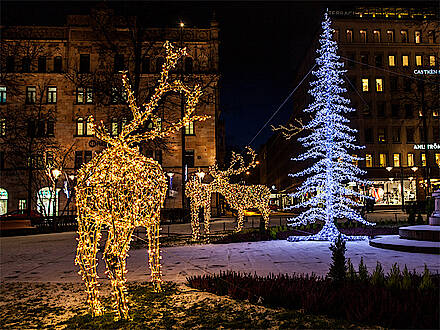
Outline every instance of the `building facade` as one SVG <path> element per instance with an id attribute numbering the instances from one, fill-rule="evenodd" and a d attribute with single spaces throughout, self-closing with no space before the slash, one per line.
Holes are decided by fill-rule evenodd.
<path id="1" fill-rule="evenodd" d="M 438 188 L 440 183 L 439 171 L 440 161 L 439 104 L 440 92 L 439 50 L 440 40 L 438 18 L 435 9 L 387 8 L 358 8 L 351 10 L 329 10 L 332 19 L 335 39 L 338 43 L 338 53 L 345 64 L 345 83 L 352 106 L 356 111 L 349 115 L 352 127 L 358 129 L 358 144 L 366 146 L 360 155 L 366 159 L 357 165 L 367 171 L 366 178 L 373 183 L 369 186 L 355 188 L 365 191 L 376 199 L 376 205 L 402 205 L 402 203 L 425 199 L 426 194 Z M 277 147 L 265 146 L 268 172 L 262 174 L 268 185 L 279 183 L 284 180 L 273 181 L 273 169 L 285 176 L 289 173 L 297 172 L 300 165 L 288 160 L 301 151 L 294 136 L 293 141 L 281 142 L 289 144 L 280 149 L 288 148 L 291 152 L 283 157 Z M 294 109 L 291 120 L 303 117 L 302 110 L 312 101 L 308 93 L 311 74 L 294 95 Z M 314 65 L 315 51 L 318 47 L 316 41 L 309 51 L 298 71 L 298 81 L 302 79 Z M 292 202 L 285 194 L 293 190 L 298 182 L 288 178 L 277 190 L 284 196 L 283 206 Z M 279 134 L 267 143 L 279 143 L 282 138 Z"/>
<path id="2" fill-rule="evenodd" d="M 121 78 L 121 71 L 127 71 L 131 85 L 139 103 L 145 102 L 154 91 L 165 56 L 163 45 L 166 40 L 187 48 L 188 56 L 182 59 L 170 75 L 171 79 L 181 79 L 189 85 L 200 84 L 204 90 L 196 114 L 212 116 L 209 120 L 189 125 L 169 139 L 138 145 L 141 153 L 160 162 L 169 180 L 169 189 L 164 208 L 182 208 L 182 179 L 196 171 L 205 169 L 214 163 L 224 140 L 218 136 L 222 131 L 219 122 L 219 89 L 218 24 L 213 20 L 207 28 L 178 27 L 162 28 L 146 27 L 135 17 L 116 16 L 110 9 L 92 9 L 89 15 L 68 15 L 64 26 L 2 26 L 2 61 L 0 91 L 0 215 L 15 210 L 36 210 L 45 215 L 58 215 L 74 212 L 74 193 L 75 175 L 80 166 L 105 148 L 105 144 L 95 137 L 90 121 L 91 116 L 104 123 L 111 134 L 116 136 L 130 120 L 131 113 L 126 103 Z M 162 119 L 160 124 L 165 126 L 177 121 L 181 117 L 182 103 L 180 95 L 171 94 L 161 101 L 157 113 Z M 62 171 L 56 179 L 52 173 L 55 168 Z M 150 123 L 139 129 L 150 129 Z M 52 193 L 55 183 L 57 194 Z"/>

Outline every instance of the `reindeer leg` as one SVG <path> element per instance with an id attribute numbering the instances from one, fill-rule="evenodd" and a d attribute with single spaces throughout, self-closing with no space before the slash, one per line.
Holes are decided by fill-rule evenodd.
<path id="1" fill-rule="evenodd" d="M 204 206 L 204 220 L 205 234 L 210 234 L 210 227 L 211 209 L 210 204 L 208 204 Z"/>
<path id="2" fill-rule="evenodd" d="M 193 240 L 198 240 L 200 236 L 200 232 L 199 215 L 199 206 L 197 205 L 193 205 L 191 208 L 191 218 L 192 232 L 192 236 Z"/>
<path id="3" fill-rule="evenodd" d="M 99 300 L 98 281 L 98 277 L 96 269 L 97 265 L 97 261 L 96 257 L 98 249 L 98 244 L 101 237 L 101 224 L 95 222 L 91 217 L 85 216 L 78 216 L 78 236 L 79 234 L 77 252 L 75 262 L 80 268 L 79 274 L 81 275 L 86 287 L 88 305 L 93 316 L 98 316 L 103 314 L 103 308 Z"/>
<path id="4" fill-rule="evenodd" d="M 152 217 L 151 225 L 147 227 L 147 231 L 149 243 L 149 263 L 154 291 L 158 292 L 161 291 L 161 278 L 160 251 L 159 247 L 160 227 L 160 206 Z"/>
<path id="5" fill-rule="evenodd" d="M 107 273 L 112 285 L 112 297 L 114 310 L 116 314 L 115 320 L 124 319 L 128 319 L 128 303 L 126 295 L 126 289 L 125 284 L 126 280 L 125 276 L 126 270 L 126 259 L 130 241 L 134 228 L 130 226 L 130 227 L 115 234 L 115 228 L 111 227 L 109 229 L 108 238 L 105 249 L 104 256 L 107 268 Z"/>
<path id="6" fill-rule="evenodd" d="M 240 232 L 243 228 L 244 212 L 244 210 L 243 209 L 239 209 L 238 212 L 237 225 L 236 232 Z"/>

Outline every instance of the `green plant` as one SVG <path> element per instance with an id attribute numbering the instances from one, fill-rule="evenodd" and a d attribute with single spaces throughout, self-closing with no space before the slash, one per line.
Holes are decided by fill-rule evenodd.
<path id="1" fill-rule="evenodd" d="M 419 288 L 421 290 L 426 290 L 426 291 L 434 289 L 434 284 L 431 278 L 431 275 L 425 263 L 424 271 Z"/>
<path id="2" fill-rule="evenodd" d="M 336 282 L 341 282 L 346 278 L 347 267 L 346 263 L 345 254 L 346 249 L 345 242 L 342 237 L 340 233 L 338 237 L 333 244 L 331 244 L 329 248 L 332 252 L 332 262 L 330 266 L 329 272 L 327 276 L 331 279 Z"/>
<path id="3" fill-rule="evenodd" d="M 360 280 L 363 281 L 367 281 L 369 277 L 368 271 L 366 266 L 363 261 L 363 257 L 362 256 L 358 267 L 358 275 Z"/>
<path id="4" fill-rule="evenodd" d="M 404 269 L 402 273 L 403 277 L 402 276 L 402 281 L 401 288 L 404 290 L 409 290 L 411 287 L 411 275 L 409 271 L 408 270 L 407 266 L 405 265 Z"/>
<path id="5" fill-rule="evenodd" d="M 376 286 L 381 285 L 384 283 L 384 274 L 383 269 L 380 263 L 378 261 L 375 269 L 371 277 L 371 284 Z"/>
<path id="6" fill-rule="evenodd" d="M 389 272 L 385 283 L 387 287 L 391 288 L 392 289 L 399 289 L 401 286 L 401 275 L 399 267 L 397 263 L 393 264 Z"/>
<path id="7" fill-rule="evenodd" d="M 350 280 L 353 281 L 357 280 L 358 277 L 353 265 L 350 258 L 347 261 L 347 273 L 346 277 Z"/>

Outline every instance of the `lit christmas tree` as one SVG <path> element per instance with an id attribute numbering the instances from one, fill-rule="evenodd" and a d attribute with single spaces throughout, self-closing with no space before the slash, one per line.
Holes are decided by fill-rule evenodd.
<path id="1" fill-rule="evenodd" d="M 349 150 L 353 151 L 364 148 L 356 145 L 354 135 L 357 131 L 346 126 L 349 121 L 343 115 L 356 110 L 349 107 L 349 100 L 341 95 L 347 91 L 342 87 L 344 70 L 337 54 L 337 43 L 332 40 L 333 31 L 328 13 L 325 13 L 325 18 L 322 24 L 323 30 L 320 40 L 321 48 L 317 51 L 319 55 L 316 60 L 318 70 L 312 73 L 317 79 L 310 84 L 312 88 L 309 92 L 316 100 L 303 111 L 310 114 L 314 117 L 303 129 L 311 131 L 310 135 L 298 139 L 307 151 L 293 160 L 301 161 L 310 160 L 316 161 L 313 165 L 298 173 L 289 175 L 293 177 L 303 176 L 307 177 L 293 197 L 300 198 L 305 201 L 291 207 L 307 209 L 299 215 L 291 219 L 293 226 L 315 222 L 316 220 L 323 221 L 324 225 L 321 231 L 315 235 L 307 236 L 290 236 L 288 241 L 317 240 L 335 241 L 339 234 L 335 222 L 339 219 L 355 220 L 368 225 L 373 225 L 362 218 L 355 208 L 361 206 L 355 199 L 362 200 L 365 196 L 349 188 L 347 183 L 354 182 L 360 184 L 369 183 L 359 177 L 366 172 L 356 167 L 353 162 L 362 159 L 349 154 Z M 354 240 L 365 239 L 365 236 L 341 236 L 346 240 Z"/>

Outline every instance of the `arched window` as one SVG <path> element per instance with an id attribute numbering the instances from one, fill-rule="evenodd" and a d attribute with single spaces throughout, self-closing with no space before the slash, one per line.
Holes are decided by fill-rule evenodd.
<path id="1" fill-rule="evenodd" d="M 0 188 L 0 215 L 6 214 L 7 213 L 8 199 L 8 194 L 6 189 Z"/>
<path id="2" fill-rule="evenodd" d="M 193 73 L 193 59 L 191 57 L 187 57 L 186 59 L 185 57 L 185 73 Z"/>
<path id="3" fill-rule="evenodd" d="M 92 123 L 91 117 L 90 115 L 87 119 L 86 128 L 86 135 L 90 136 L 94 134 L 94 129 Z"/>
<path id="4" fill-rule="evenodd" d="M 77 136 L 81 136 L 85 135 L 84 128 L 84 121 L 81 117 L 77 119 L 76 124 L 76 134 Z"/>
<path id="5" fill-rule="evenodd" d="M 49 187 L 44 187 L 37 192 L 37 211 L 44 216 L 54 216 L 58 215 L 59 197 L 59 193 L 61 189 L 57 188 L 55 194 L 53 193 L 53 189 Z"/>
<path id="6" fill-rule="evenodd" d="M 158 59 L 157 57 L 156 64 L 156 72 L 159 73 L 161 72 L 163 65 L 165 61 L 163 57 L 159 57 Z"/>

